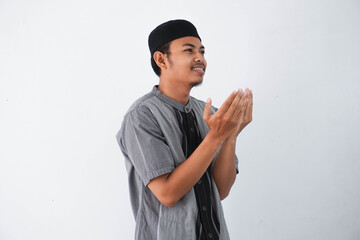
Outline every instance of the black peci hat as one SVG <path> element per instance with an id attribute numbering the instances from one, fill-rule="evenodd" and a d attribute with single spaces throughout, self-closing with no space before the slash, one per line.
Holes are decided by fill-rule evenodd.
<path id="1" fill-rule="evenodd" d="M 201 39 L 195 27 L 191 22 L 184 20 L 179 19 L 177 20 L 171 20 L 164 23 L 155 28 L 150 34 L 148 39 L 148 43 L 151 54 L 152 55 L 161 47 L 166 44 L 176 39 L 188 36 L 192 36 Z"/>

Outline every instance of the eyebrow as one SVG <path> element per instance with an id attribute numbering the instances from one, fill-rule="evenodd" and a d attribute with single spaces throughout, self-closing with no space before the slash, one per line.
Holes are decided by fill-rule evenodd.
<path id="1" fill-rule="evenodd" d="M 188 46 L 194 48 L 196 48 L 196 46 L 192 44 L 188 43 L 186 43 L 182 46 Z M 205 49 L 205 47 L 203 45 L 199 48 L 201 49 Z"/>

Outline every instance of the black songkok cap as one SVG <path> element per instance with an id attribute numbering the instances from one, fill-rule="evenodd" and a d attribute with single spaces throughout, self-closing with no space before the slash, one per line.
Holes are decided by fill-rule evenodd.
<path id="1" fill-rule="evenodd" d="M 176 39 L 188 36 L 198 37 L 201 41 L 200 35 L 199 37 L 197 30 L 194 25 L 190 22 L 185 20 L 171 20 L 160 25 L 153 30 L 150 34 L 148 39 L 148 43 L 151 54 L 151 56 L 161 47 L 166 44 Z"/>

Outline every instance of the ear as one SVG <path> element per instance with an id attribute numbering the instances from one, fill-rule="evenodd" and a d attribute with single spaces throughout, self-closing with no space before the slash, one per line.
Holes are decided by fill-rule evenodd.
<path id="1" fill-rule="evenodd" d="M 159 51 L 156 51 L 153 55 L 154 60 L 155 62 L 161 70 L 163 70 L 167 69 L 167 67 L 165 59 L 166 58 L 165 54 Z"/>

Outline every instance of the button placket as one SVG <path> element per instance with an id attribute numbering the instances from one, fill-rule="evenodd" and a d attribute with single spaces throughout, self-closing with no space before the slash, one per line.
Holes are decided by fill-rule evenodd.
<path id="1" fill-rule="evenodd" d="M 197 201 L 198 213 L 200 214 L 199 219 L 200 223 L 202 226 L 202 236 L 208 239 L 217 239 L 218 236 L 216 232 L 220 230 L 216 214 L 214 215 L 211 210 L 212 206 L 211 202 L 211 198 L 207 197 L 211 195 L 211 186 L 208 181 L 208 170 L 198 181 L 194 186 L 195 196 Z M 188 105 L 183 107 L 183 112 L 181 112 L 182 118 L 178 118 L 180 125 L 184 125 L 182 131 L 185 137 L 186 142 L 183 148 L 184 153 L 188 158 L 200 143 L 202 139 L 196 126 L 196 116 L 192 111 L 191 106 Z"/>

